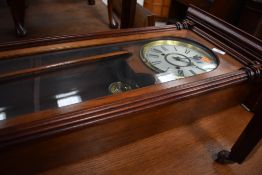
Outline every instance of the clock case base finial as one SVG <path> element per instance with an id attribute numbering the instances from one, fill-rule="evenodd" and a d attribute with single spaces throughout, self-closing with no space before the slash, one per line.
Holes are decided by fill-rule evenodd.
<path id="1" fill-rule="evenodd" d="M 181 22 L 176 22 L 174 25 L 176 26 L 177 30 L 187 29 L 187 30 L 192 28 L 194 26 L 194 22 L 190 21 L 192 20 L 186 19 Z"/>

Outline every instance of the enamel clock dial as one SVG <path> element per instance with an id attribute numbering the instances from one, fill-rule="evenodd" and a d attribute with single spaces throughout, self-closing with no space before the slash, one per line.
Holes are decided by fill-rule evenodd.
<path id="1" fill-rule="evenodd" d="M 174 73 L 178 78 L 182 78 L 196 75 L 211 71 L 215 69 L 219 64 L 218 60 L 211 50 L 208 49 L 200 44 L 190 40 L 186 39 L 178 39 L 176 40 L 160 40 L 151 42 L 143 46 L 140 54 L 141 58 L 146 65 L 152 69 L 157 73 L 170 72 Z"/>

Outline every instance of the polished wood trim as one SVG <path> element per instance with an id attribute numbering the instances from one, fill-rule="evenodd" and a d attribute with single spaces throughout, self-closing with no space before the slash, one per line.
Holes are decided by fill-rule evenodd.
<path id="1" fill-rule="evenodd" d="M 111 44 L 119 42 L 125 42 L 137 40 L 150 39 L 154 37 L 175 36 L 180 36 L 178 35 L 185 36 L 183 35 L 189 31 L 178 31 L 177 32 L 176 27 L 172 26 L 168 26 L 170 27 L 158 28 L 153 27 L 153 31 L 157 31 L 155 32 L 145 32 L 148 30 L 141 30 L 140 32 L 136 32 L 136 30 L 132 31 L 135 33 L 126 32 L 126 33 L 121 30 L 119 30 L 119 34 L 115 36 L 108 35 L 107 37 L 102 37 L 99 35 L 95 35 L 92 39 L 77 41 L 79 40 L 69 42 L 53 44 L 49 44 L 44 42 L 39 41 L 33 43 L 40 46 L 22 48 L 11 50 L 7 49 L 7 50 L 0 51 L 0 60 L 5 59 L 15 58 L 18 57 L 32 55 L 42 53 L 52 52 L 66 50 L 86 47 L 90 46 L 94 46 L 107 44 Z M 121 35 L 121 31 L 123 32 L 123 36 Z M 151 27 L 147 28 L 150 29 Z M 97 36 L 97 38 L 94 37 Z M 164 29 L 166 28 L 167 30 Z"/>
<path id="2" fill-rule="evenodd" d="M 137 112 L 173 102 L 204 94 L 223 88 L 242 83 L 248 80 L 248 76 L 245 70 L 237 71 L 222 75 L 213 77 L 198 81 L 165 89 L 155 92 L 145 94 L 138 97 L 121 99 L 112 103 L 102 105 L 90 108 L 53 116 L 52 117 L 20 125 L 7 127 L 3 126 L 0 131 L 0 147 L 6 147 L 6 146 L 39 138 L 73 130 L 79 128 L 85 127 L 121 117 Z M 35 114 L 33 115 L 41 115 L 41 112 Z"/>
<path id="3" fill-rule="evenodd" d="M 213 165 L 212 156 L 221 145 L 230 146 L 233 142 L 241 130 L 251 117 L 252 116 L 239 105 L 247 95 L 248 86 L 245 84 L 218 90 L 211 93 L 199 96 L 178 102 L 165 105 L 129 115 L 125 117 L 73 131 L 25 143 L 11 146 L 0 150 L 1 159 L 0 160 L 1 167 L 0 174 L 17 174 L 21 175 L 36 174 L 43 171 L 59 167 L 64 170 L 68 165 L 103 156 L 103 155 L 128 145 L 133 145 L 131 149 L 137 148 L 134 144 L 141 141 L 151 139 L 155 140 L 155 137 L 160 137 L 162 140 L 156 148 L 165 149 L 167 139 L 162 138 L 162 134 L 170 132 L 170 139 L 174 133 L 179 134 L 172 142 L 177 139 L 188 140 L 194 139 L 191 145 L 178 144 L 165 153 L 168 154 L 172 151 L 173 155 L 184 155 L 184 152 L 179 151 L 179 145 L 182 147 L 195 148 L 194 141 L 198 142 L 200 138 L 200 146 L 206 153 L 204 160 L 208 159 L 208 164 Z M 194 151 L 190 151 L 192 157 L 185 156 L 190 165 L 192 160 L 197 161 L 202 160 L 201 156 L 195 156 Z M 201 122 L 196 131 L 192 124 L 203 120 L 207 121 L 205 125 Z M 188 134 L 184 135 L 178 132 L 180 128 L 187 128 L 184 132 Z M 141 157 L 145 156 L 144 151 L 147 151 L 147 147 L 140 145 L 144 148 L 141 152 Z M 160 153 L 156 158 L 161 162 L 164 160 Z M 89 166 L 82 164 L 88 169 L 84 174 L 90 174 Z M 123 155 L 127 160 L 132 153 Z M 210 147 L 202 146 L 208 143 L 212 143 Z M 101 161 L 95 161 L 93 165 L 97 165 Z M 221 131 L 221 127 L 226 128 L 225 132 Z M 79 174 L 79 167 L 74 173 Z M 183 161 L 183 156 L 177 163 Z M 119 170 L 119 174 L 122 175 L 123 171 Z M 232 107 L 238 109 L 230 111 Z M 208 132 L 206 125 L 210 125 Z M 156 150 L 152 149 L 153 156 Z M 104 165 L 109 164 L 105 160 Z M 110 171 L 104 171 L 106 175 Z M 96 168 L 100 169 L 103 165 Z M 116 165 L 117 170 L 120 166 Z M 152 165 L 150 160 L 148 164 Z M 219 169 L 222 166 L 217 165 Z M 211 175 L 213 170 L 211 166 Z M 213 117 L 214 113 L 217 117 Z M 172 160 L 170 165 L 173 165 Z M 32 167 L 32 164 L 37 166 Z M 145 159 L 149 160 L 147 156 Z"/>
<path id="4" fill-rule="evenodd" d="M 164 26 L 158 27 L 152 26 L 154 27 L 135 28 L 125 29 L 115 30 L 100 32 L 96 32 L 84 34 L 72 35 L 56 36 L 50 37 L 46 37 L 34 39 L 28 39 L 17 41 L 8 42 L 4 42 L 0 43 L 0 51 L 15 49 L 27 48 L 30 47 L 47 45 L 54 44 L 64 43 L 69 42 L 73 42 L 86 40 L 95 39 L 109 38 L 123 36 L 133 35 L 134 33 L 139 35 L 140 34 L 148 34 L 158 32 L 163 32 L 172 31 L 176 30 L 176 26 L 170 25 L 168 26 Z"/>
<path id="5" fill-rule="evenodd" d="M 61 62 L 58 63 L 45 65 L 27 69 L 20 70 L 12 72 L 6 73 L 0 75 L 0 82 L 2 82 L 8 80 L 19 78 L 32 75 L 36 75 L 41 73 L 48 72 L 56 70 L 74 66 L 79 65 L 81 65 L 97 61 L 111 59 L 109 58 L 124 56 L 130 55 L 130 53 L 126 51 L 118 51 L 114 52 L 103 54 L 85 57 L 67 61 Z"/>
<path id="6" fill-rule="evenodd" d="M 202 37 L 215 44 L 219 45 L 238 60 L 245 64 L 245 65 L 254 64 L 255 61 L 262 63 L 261 52 L 262 54 L 262 41 L 243 31 L 216 17 L 211 15 L 204 11 L 192 5 L 188 10 L 187 16 L 186 18 L 194 22 L 195 26 L 191 29 Z"/>
<path id="7" fill-rule="evenodd" d="M 211 16 L 200 11 L 196 12 L 192 10 L 189 12 L 188 19 L 194 23 L 192 30 L 199 36 L 193 35 L 191 30 L 183 30 L 179 31 L 177 27 L 155 28 L 124 30 L 113 32 L 104 33 L 68 38 L 53 39 L 42 41 L 24 42 L 25 46 L 20 43 L 2 46 L 3 51 L 0 54 L 2 59 L 11 59 L 19 56 L 32 55 L 40 53 L 51 52 L 70 49 L 139 40 L 156 37 L 167 36 L 182 36 L 186 37 L 189 33 L 191 38 L 196 38 L 209 46 L 214 46 L 206 41 L 210 41 L 219 48 L 225 47 L 227 53 L 232 55 L 245 65 L 244 69 L 236 70 L 240 64 L 229 56 L 225 55 L 228 59 L 223 60 L 228 64 L 229 70 L 222 66 L 222 70 L 216 74 L 209 73 L 184 80 L 179 80 L 174 83 L 165 83 L 138 89 L 128 92 L 100 98 L 62 108 L 46 110 L 22 116 L 12 119 L 0 122 L 0 146 L 2 152 L 11 148 L 17 148 L 24 152 L 23 144 L 17 146 L 18 143 L 25 143 L 25 149 L 29 148 L 33 142 L 41 145 L 38 139 L 47 137 L 44 141 L 54 138 L 55 141 L 59 136 L 58 134 L 64 135 L 77 133 L 72 131 L 89 129 L 105 122 L 109 125 L 109 121 L 121 118 L 127 121 L 131 116 L 142 112 L 142 121 L 149 110 L 157 110 L 157 107 L 162 107 L 177 102 L 201 95 L 205 95 L 226 88 L 231 88 L 231 92 L 226 94 L 234 98 L 227 103 L 222 105 L 226 106 L 233 102 L 240 102 L 237 98 L 245 96 L 245 93 L 235 94 L 234 90 L 239 93 L 238 85 L 248 86 L 248 82 L 257 81 L 261 80 L 261 60 L 259 56 L 262 51 L 256 44 L 261 42 L 243 33 L 238 40 L 239 35 L 235 36 L 236 31 L 225 23 L 215 19 Z M 81 143 L 82 139 L 78 134 L 74 141 L 78 143 L 78 148 L 82 146 Z M 69 149 L 65 149 L 59 152 L 65 155 Z M 72 155 L 74 160 L 79 159 L 79 153 L 78 156 Z M 50 156 L 53 150 L 47 149 Z M 97 149 L 97 144 L 92 148 Z M 249 91 L 249 87 L 243 90 Z M 213 100 L 220 102 L 218 98 Z M 219 27 L 220 23 L 224 27 Z M 64 144 L 63 141 L 60 145 Z"/>

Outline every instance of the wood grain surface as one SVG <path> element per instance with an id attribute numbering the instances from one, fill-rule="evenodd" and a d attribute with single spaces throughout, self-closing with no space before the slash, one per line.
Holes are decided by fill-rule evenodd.
<path id="1" fill-rule="evenodd" d="M 213 155 L 223 148 L 230 148 L 250 119 L 252 114 L 244 110 L 240 105 L 247 97 L 253 84 L 247 82 L 261 79 L 261 67 L 260 48 L 256 46 L 259 41 L 210 16 L 204 17 L 205 13 L 196 9 L 191 9 L 189 17 L 195 23 L 191 30 L 179 30 L 174 26 L 159 28 L 152 28 L 125 30 L 118 32 L 105 32 L 87 35 L 73 36 L 43 40 L 24 42 L 25 46 L 20 42 L 3 45 L 3 50 L 0 54 L 0 59 L 12 59 L 16 57 L 93 46 L 138 40 L 149 39 L 161 36 L 179 36 L 194 39 L 210 48 L 217 47 L 225 51 L 225 55 L 219 55 L 222 61 L 219 68 L 212 72 L 189 78 L 134 90 L 129 92 L 94 100 L 90 103 L 87 102 L 58 109 L 43 111 L 0 122 L 0 143 L 1 165 L 0 174 L 35 174 L 39 173 L 54 174 L 167 174 L 251 174 L 258 175 L 261 171 L 261 167 L 256 164 L 261 162 L 261 157 L 253 156 L 246 162 L 246 166 L 239 167 L 234 165 L 222 166 L 214 163 Z M 262 155 L 260 149 L 256 155 Z M 218 22 L 223 24 L 217 26 Z"/>
<path id="2" fill-rule="evenodd" d="M 217 175 L 244 175 L 249 174 L 256 175 L 260 175 L 262 171 L 260 164 L 262 160 L 262 147 L 258 148 L 255 154 L 242 165 L 233 164 L 231 165 L 221 165 L 214 162 L 216 152 L 223 148 L 230 148 L 233 143 L 239 134 L 251 118 L 251 113 L 246 112 L 241 106 L 236 106 L 218 113 L 201 118 L 199 118 L 191 124 L 178 126 L 178 127 L 168 130 L 120 147 L 96 156 L 91 157 L 87 157 L 80 161 L 75 162 L 39 173 L 42 175 L 64 175 L 109 174 L 120 175 L 124 174 L 153 175 L 177 175 L 194 174 Z M 157 129 L 158 123 L 153 126 Z M 55 159 L 55 155 L 51 156 Z"/>
<path id="3" fill-rule="evenodd" d="M 33 174 L 64 165 L 66 165 L 88 158 L 92 158 L 136 141 L 150 137 L 169 130 L 189 125 L 202 118 L 206 118 L 213 114 L 218 113 L 236 105 L 245 99 L 247 92 L 245 86 L 239 86 L 237 92 L 235 88 L 225 89 L 217 92 L 166 105 L 163 105 L 156 108 L 152 108 L 141 112 L 132 113 L 125 117 L 113 120 L 76 130 L 73 132 L 68 132 L 46 138 L 44 138 L 22 144 L 13 145 L 0 150 L 1 157 L 0 162 L 3 168 L 0 169 L 0 174 L 18 174 Z M 230 127 L 231 132 L 226 132 L 220 136 L 225 138 L 235 132 L 238 137 L 243 125 L 240 130 Z M 230 126 L 230 124 L 223 120 L 216 124 L 218 128 L 226 125 Z M 235 116 L 242 118 L 243 113 L 236 113 Z M 231 112 L 226 118 L 233 117 Z M 242 120 L 236 119 L 237 123 Z M 245 125 L 246 120 L 241 124 Z M 216 145 L 218 149 L 222 147 Z M 232 142 L 227 143 L 231 146 Z M 11 168 L 16 165 L 15 169 Z M 191 138 L 184 138 L 189 140 Z M 210 157 L 213 158 L 211 153 Z M 174 151 L 177 149 L 174 147 Z"/>
<path id="4" fill-rule="evenodd" d="M 9 73 L 5 73 L 0 75 L 0 82 L 3 81 L 32 75 L 35 75 L 46 72 L 54 71 L 54 70 L 66 68 L 78 65 L 85 65 L 85 64 L 108 59 L 115 57 L 126 56 L 129 54 L 131 54 L 126 51 L 118 51 L 114 52 L 91 56 L 80 58 L 74 60 L 70 60 L 56 63 L 52 64 L 48 64 L 43 66 L 40 66 L 32 68 L 15 71 Z"/>

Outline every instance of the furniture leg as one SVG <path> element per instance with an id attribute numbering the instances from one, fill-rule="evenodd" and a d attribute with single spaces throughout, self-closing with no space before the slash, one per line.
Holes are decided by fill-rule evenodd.
<path id="1" fill-rule="evenodd" d="M 95 0 L 88 0 L 88 4 L 91 5 L 95 5 Z"/>
<path id="2" fill-rule="evenodd" d="M 12 14 L 15 26 L 16 34 L 19 36 L 25 36 L 27 32 L 26 31 L 24 24 L 25 12 L 26 4 L 25 0 L 7 0 L 7 2 L 10 8 L 10 10 Z"/>
<path id="3" fill-rule="evenodd" d="M 108 0 L 107 2 L 108 6 L 107 4 L 108 9 L 108 13 L 109 23 L 109 27 L 114 29 L 118 28 L 119 25 L 115 19 L 113 13 L 113 6 L 112 2 L 113 4 L 112 0 Z"/>
<path id="4" fill-rule="evenodd" d="M 255 112 L 255 114 L 249 123 L 233 146 L 231 150 L 231 152 L 224 150 L 219 152 L 217 156 L 217 160 L 216 161 L 223 164 L 236 162 L 238 163 L 242 163 L 255 147 L 258 144 L 262 137 L 262 108 L 261 110 L 262 104 L 262 100 L 261 100 L 258 106 L 258 108 Z"/>
<path id="5" fill-rule="evenodd" d="M 122 4 L 121 19 L 121 28 L 129 28 L 133 26 L 134 22 L 136 7 L 137 0 L 122 0 Z"/>

